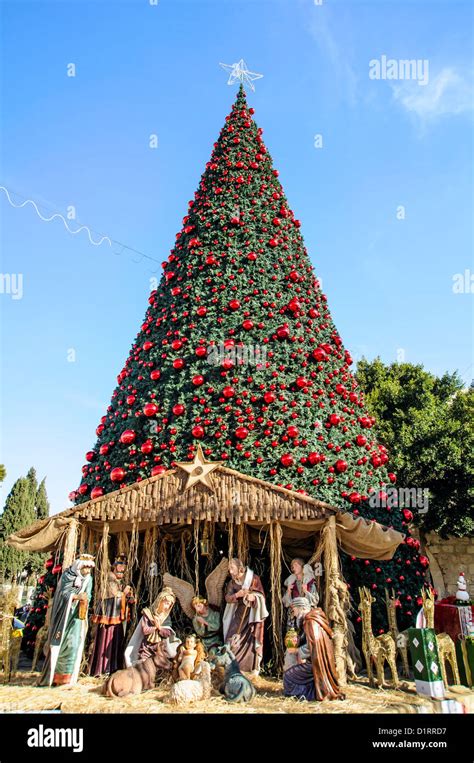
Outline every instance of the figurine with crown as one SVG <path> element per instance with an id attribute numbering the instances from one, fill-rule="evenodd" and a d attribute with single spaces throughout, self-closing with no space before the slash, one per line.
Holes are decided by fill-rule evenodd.
<path id="1" fill-rule="evenodd" d="M 112 673 L 124 667 L 124 654 L 126 630 L 131 617 L 131 608 L 134 602 L 132 587 L 126 583 L 127 561 L 125 554 L 119 554 L 115 559 L 108 573 L 105 588 L 96 599 L 96 606 L 91 618 L 94 629 L 92 651 L 89 663 L 89 671 L 91 675 L 96 676 Z"/>
<path id="2" fill-rule="evenodd" d="M 46 658 L 39 685 L 54 685 L 75 684 L 78 679 L 88 625 L 87 611 L 92 594 L 93 582 L 91 573 L 95 565 L 94 557 L 89 554 L 82 554 L 63 572 L 53 598 L 50 625 L 45 650 Z"/>

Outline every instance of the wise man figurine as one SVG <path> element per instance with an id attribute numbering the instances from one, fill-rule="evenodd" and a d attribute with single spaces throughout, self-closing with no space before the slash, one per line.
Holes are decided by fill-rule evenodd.
<path id="1" fill-rule="evenodd" d="M 50 625 L 44 651 L 46 658 L 39 685 L 53 685 L 76 684 L 79 674 L 88 624 L 88 608 L 92 593 L 93 582 L 91 572 L 95 566 L 94 557 L 88 554 L 82 554 L 71 566 L 64 570 L 59 581 L 53 598 Z"/>
<path id="2" fill-rule="evenodd" d="M 130 620 L 130 610 L 133 603 L 133 592 L 131 586 L 123 584 L 127 566 L 126 554 L 120 554 L 116 558 L 108 575 L 104 599 L 98 601 L 94 613 L 91 617 L 91 622 L 96 625 L 96 629 L 90 663 L 90 675 L 95 676 L 112 673 L 124 667 L 124 658 L 125 638 L 127 625 Z"/>
<path id="3" fill-rule="evenodd" d="M 315 701 L 345 699 L 344 695 L 339 688 L 336 671 L 332 639 L 333 635 L 327 617 L 321 608 L 312 605 L 310 601 L 303 597 L 298 597 L 292 600 L 291 607 L 298 635 L 298 644 L 287 648 L 283 678 L 284 695 Z"/>
<path id="4" fill-rule="evenodd" d="M 229 644 L 237 660 L 242 671 L 258 675 L 260 668 L 263 654 L 264 622 L 269 613 L 266 607 L 264 590 L 260 578 L 238 558 L 234 558 L 229 561 L 228 571 L 231 577 L 226 589 L 225 599 L 226 603 L 223 619 L 223 633 L 225 643 Z"/>

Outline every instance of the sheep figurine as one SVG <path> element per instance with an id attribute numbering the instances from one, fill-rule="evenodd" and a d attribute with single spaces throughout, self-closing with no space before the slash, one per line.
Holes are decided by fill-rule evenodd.
<path id="1" fill-rule="evenodd" d="M 211 665 L 206 661 L 202 661 L 200 667 L 200 672 L 198 677 L 194 680 L 190 679 L 181 680 L 173 684 L 167 698 L 168 702 L 175 705 L 184 705 L 192 702 L 205 700 L 210 698 L 211 692 Z"/>

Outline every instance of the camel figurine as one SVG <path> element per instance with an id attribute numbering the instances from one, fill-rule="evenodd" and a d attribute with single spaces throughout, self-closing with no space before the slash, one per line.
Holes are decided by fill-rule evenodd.
<path id="1" fill-rule="evenodd" d="M 392 635 L 387 633 L 374 637 L 372 630 L 372 615 L 371 608 L 372 604 L 375 600 L 367 588 L 359 588 L 360 601 L 359 608 L 362 620 L 362 649 L 366 662 L 368 676 L 370 685 L 374 684 L 372 665 L 372 660 L 374 660 L 376 665 L 377 679 L 376 683 L 380 689 L 384 684 L 384 662 L 388 661 L 392 676 L 393 689 L 399 687 L 399 682 L 396 664 L 396 645 Z"/>
<path id="2" fill-rule="evenodd" d="M 439 634 L 435 634 L 439 653 L 442 677 L 446 688 L 449 684 L 447 679 L 446 662 L 450 663 L 454 681 L 454 685 L 460 685 L 460 679 L 454 642 L 446 632 Z M 435 603 L 433 589 L 422 589 L 423 610 L 426 623 L 426 627 L 434 630 L 434 609 Z"/>
<path id="3" fill-rule="evenodd" d="M 391 595 L 386 587 L 385 591 L 387 614 L 389 626 L 389 630 L 395 642 L 397 649 L 402 661 L 404 677 L 409 677 L 408 648 L 408 638 L 406 632 L 400 632 L 398 629 L 396 609 L 396 599 L 393 589 Z"/>

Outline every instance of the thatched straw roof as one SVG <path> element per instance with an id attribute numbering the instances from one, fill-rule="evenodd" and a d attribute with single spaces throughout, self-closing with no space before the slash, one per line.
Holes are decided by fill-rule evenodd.
<path id="1" fill-rule="evenodd" d="M 220 466 L 212 474 L 213 490 L 200 483 L 185 491 L 187 476 L 182 470 L 173 469 L 94 499 L 59 513 L 56 517 L 73 517 L 79 520 L 94 521 L 153 523 L 159 524 L 178 523 L 189 523 L 196 519 L 220 522 L 232 521 L 236 523 L 251 521 L 267 522 L 273 520 L 306 520 L 322 519 L 338 511 L 335 507 L 306 495 L 246 475 L 226 467 Z M 17 537 L 24 537 L 41 528 L 48 522 L 47 518 L 17 532 Z"/>
<path id="2" fill-rule="evenodd" d="M 403 534 L 335 507 L 304 494 L 286 489 L 222 466 L 218 466 L 212 471 L 211 488 L 199 482 L 186 491 L 188 474 L 181 469 L 173 469 L 84 503 L 29 526 L 9 537 L 8 542 L 15 547 L 30 551 L 45 550 L 55 547 L 71 525 L 86 524 L 98 531 L 106 521 L 110 532 L 128 531 L 133 528 L 142 529 L 156 525 L 177 525 L 192 524 L 195 520 L 237 524 L 248 523 L 254 526 L 278 522 L 284 527 L 310 532 L 319 531 L 331 515 L 336 517 L 337 535 L 342 548 L 348 553 L 369 558 L 391 558 L 396 548 L 404 539 Z"/>

